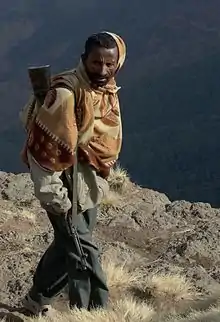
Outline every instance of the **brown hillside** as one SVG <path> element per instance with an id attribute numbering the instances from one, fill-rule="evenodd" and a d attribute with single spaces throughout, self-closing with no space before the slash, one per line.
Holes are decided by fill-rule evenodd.
<path id="1" fill-rule="evenodd" d="M 169 321 L 195 322 L 204 321 L 219 322 L 220 312 L 218 308 L 220 273 L 219 262 L 220 210 L 212 208 L 209 204 L 180 201 L 170 202 L 166 195 L 134 185 L 127 179 L 126 174 L 119 171 L 111 176 L 110 183 L 113 191 L 103 203 L 99 213 L 99 218 L 94 238 L 99 245 L 102 253 L 103 264 L 107 273 L 109 285 L 111 290 L 111 300 L 107 311 L 84 312 L 80 311 L 66 312 L 66 289 L 54 304 L 58 310 L 57 321 L 87 322 L 91 321 L 104 322 Z M 0 181 L 0 190 L 1 194 L 0 205 L 0 253 L 0 317 L 10 321 L 31 321 L 19 312 L 20 302 L 31 282 L 33 271 L 40 256 L 52 239 L 52 231 L 45 214 L 34 197 L 32 186 L 29 175 L 24 174 L 14 175 L 1 172 Z"/>

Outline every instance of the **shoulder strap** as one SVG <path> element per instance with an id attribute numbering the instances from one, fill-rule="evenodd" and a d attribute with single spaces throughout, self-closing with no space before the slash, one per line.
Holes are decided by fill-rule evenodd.
<path id="1" fill-rule="evenodd" d="M 82 120 L 82 111 L 80 107 L 81 93 L 80 89 L 78 85 L 79 84 L 79 80 L 74 70 L 70 70 L 72 71 L 67 71 L 60 74 L 55 75 L 52 79 L 51 82 L 52 86 L 50 87 L 55 88 L 60 87 L 65 88 L 69 90 L 73 93 L 75 100 L 75 112 L 76 122 L 78 130 L 80 129 Z"/>

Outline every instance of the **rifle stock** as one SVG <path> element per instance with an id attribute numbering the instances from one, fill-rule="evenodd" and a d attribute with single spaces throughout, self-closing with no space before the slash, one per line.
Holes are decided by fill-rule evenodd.
<path id="1" fill-rule="evenodd" d="M 37 101 L 41 106 L 44 102 L 44 100 L 48 91 L 49 91 L 51 84 L 51 70 L 50 65 L 45 65 L 41 66 L 33 66 L 28 68 L 29 79 L 30 79 L 35 98 L 36 98 Z"/>

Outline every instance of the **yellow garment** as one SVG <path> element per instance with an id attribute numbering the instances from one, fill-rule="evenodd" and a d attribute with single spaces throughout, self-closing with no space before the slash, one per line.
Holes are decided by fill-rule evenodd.
<path id="1" fill-rule="evenodd" d="M 36 112 L 32 113 L 33 107 L 33 102 L 29 103 L 29 108 L 26 112 L 26 128 L 29 134 L 28 139 L 28 149 L 39 164 L 45 168 L 54 171 L 59 171 L 64 170 L 74 164 L 74 154 L 77 142 L 79 147 L 79 158 L 88 162 L 96 168 L 98 172 L 107 171 L 117 158 L 121 149 L 122 139 L 122 128 L 119 101 L 117 93 L 119 89 L 116 85 L 115 79 L 112 79 L 106 86 L 93 90 L 90 85 L 90 82 L 85 72 L 82 61 L 81 61 L 76 69 L 64 72 L 56 76 L 52 79 L 52 89 L 48 93 L 44 103 L 40 108 L 34 106 Z M 117 35 L 110 33 L 116 41 L 119 53 L 118 66 L 118 71 L 122 66 L 124 62 L 126 53 L 126 48 L 122 39 Z"/>

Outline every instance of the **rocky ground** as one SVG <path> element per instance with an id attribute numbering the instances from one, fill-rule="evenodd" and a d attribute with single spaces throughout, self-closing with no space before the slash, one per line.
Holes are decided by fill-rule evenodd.
<path id="1" fill-rule="evenodd" d="M 110 199 L 104 201 L 99 213 L 99 218 L 94 237 L 102 252 L 117 250 L 119 262 L 127 261 L 127 265 L 131 271 L 138 269 L 144 277 L 152 274 L 183 274 L 191 281 L 195 290 L 205 295 L 211 293 L 215 289 L 219 289 L 220 277 L 220 248 L 219 244 L 220 232 L 220 209 L 214 209 L 209 204 L 180 201 L 170 202 L 166 195 L 128 183 L 125 190 L 118 194 L 112 194 Z M 52 239 L 53 233 L 45 213 L 41 208 L 33 193 L 33 188 L 28 174 L 12 174 L 0 173 L 0 180 L 0 311 L 0 316 L 12 321 L 24 321 L 18 312 L 21 300 L 31 283 L 34 269 L 38 260 Z M 62 301 L 61 297 L 57 302 L 58 307 Z"/>

